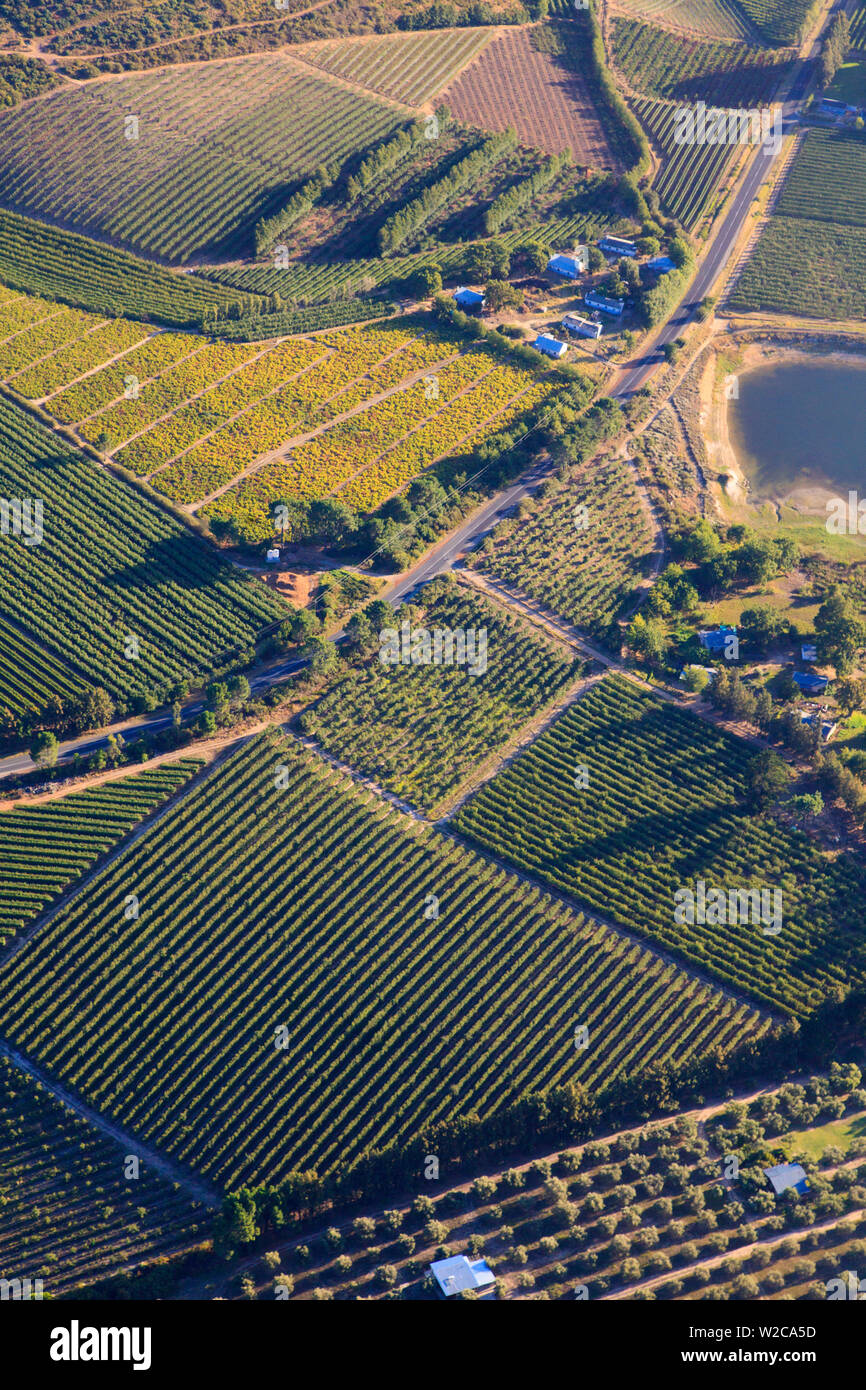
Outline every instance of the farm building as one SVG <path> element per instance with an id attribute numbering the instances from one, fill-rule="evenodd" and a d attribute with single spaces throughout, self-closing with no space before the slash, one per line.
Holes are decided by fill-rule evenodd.
<path id="1" fill-rule="evenodd" d="M 588 270 L 588 247 L 579 245 L 572 253 L 556 253 L 548 260 L 547 270 L 570 279 L 575 279 Z"/>
<path id="2" fill-rule="evenodd" d="M 821 741 L 825 743 L 831 741 L 838 729 L 838 722 L 830 720 L 821 720 L 820 715 L 814 712 L 801 712 L 801 722 L 809 727 L 814 727 L 817 721 L 819 724 Z"/>
<path id="3" fill-rule="evenodd" d="M 801 645 L 801 657 L 804 662 L 815 662 L 817 659 L 817 647 L 815 644 L 805 643 Z"/>
<path id="4" fill-rule="evenodd" d="M 804 693 L 811 695 L 824 693 L 829 683 L 827 678 L 816 673 L 806 672 L 795 672 L 792 679 Z"/>
<path id="5" fill-rule="evenodd" d="M 699 631 L 698 636 L 701 646 L 708 652 L 719 655 L 724 654 L 730 639 L 736 637 L 738 629 L 722 624 L 717 629 L 703 630 Z"/>
<path id="6" fill-rule="evenodd" d="M 492 1297 L 495 1280 L 494 1275 L 484 1260 L 471 1261 L 465 1256 L 456 1256 L 431 1263 L 429 1268 L 441 1295 L 447 1298 L 466 1290 L 479 1290 L 481 1298 Z"/>
<path id="7" fill-rule="evenodd" d="M 625 301 L 608 297 L 596 290 L 591 290 L 584 297 L 585 303 L 590 307 L 612 316 L 621 316 L 625 307 Z"/>
<path id="8" fill-rule="evenodd" d="M 657 256 L 647 263 L 649 269 L 660 275 L 668 273 L 676 268 L 675 263 L 670 257 L 664 256 Z"/>
<path id="9" fill-rule="evenodd" d="M 536 350 L 548 356 L 556 358 L 560 358 L 566 354 L 567 346 L 565 343 L 550 336 L 541 334 L 534 341 L 532 345 Z"/>
<path id="10" fill-rule="evenodd" d="M 485 296 L 480 292 L 464 287 L 458 287 L 453 296 L 455 303 L 463 310 L 469 312 L 480 312 L 485 303 Z"/>
<path id="11" fill-rule="evenodd" d="M 610 256 L 635 258 L 638 254 L 637 245 L 632 241 L 611 236 L 606 236 L 597 243 L 601 251 Z"/>
<path id="12" fill-rule="evenodd" d="M 793 1187 L 801 1196 L 809 1187 L 807 1176 L 801 1165 L 785 1163 L 763 1170 L 777 1195 Z"/>
<path id="13" fill-rule="evenodd" d="M 279 548 L 271 548 L 267 550 L 266 558 L 266 562 L 270 564 L 273 563 L 277 563 L 280 559 L 280 552 Z"/>
<path id="14" fill-rule="evenodd" d="M 827 97 L 824 97 L 821 102 L 821 109 L 824 113 L 836 116 L 840 116 L 846 114 L 849 109 L 845 102 Z"/>
<path id="15" fill-rule="evenodd" d="M 567 331 L 578 336 L 597 339 L 601 337 L 603 331 L 601 323 L 586 319 L 576 315 L 565 315 L 561 321 L 561 326 Z"/>

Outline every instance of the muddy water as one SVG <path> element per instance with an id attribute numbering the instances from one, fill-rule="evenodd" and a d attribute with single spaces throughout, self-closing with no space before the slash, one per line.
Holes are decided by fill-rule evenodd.
<path id="1" fill-rule="evenodd" d="M 739 398 L 729 401 L 728 423 L 731 443 L 755 498 L 783 498 L 796 491 L 814 488 L 843 493 L 853 488 L 866 496 L 866 361 L 813 360 L 774 364 L 743 373 L 738 382 Z"/>

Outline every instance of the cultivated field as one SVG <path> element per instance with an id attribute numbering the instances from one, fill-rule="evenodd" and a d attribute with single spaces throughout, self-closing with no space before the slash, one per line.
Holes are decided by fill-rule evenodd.
<path id="1" fill-rule="evenodd" d="M 524 1093 L 569 1080 L 604 1081 L 660 1060 L 681 1061 L 712 1045 L 725 1050 L 763 1026 L 757 1016 L 635 946 L 582 920 L 442 837 L 397 814 L 276 732 L 252 740 L 179 804 L 21 950 L 5 970 L 0 1020 L 3 1035 L 92 1104 L 229 1190 L 260 1181 L 279 1182 L 300 1169 L 326 1171 L 456 1113 L 489 1115 Z M 576 1022 L 587 1024 L 595 1045 L 577 1052 L 573 1035 Z M 125 920 L 122 904 L 132 891 L 142 904 L 138 921 Z M 462 1048 L 452 1047 L 455 1009 L 461 1018 Z"/>
<path id="2" fill-rule="evenodd" d="M 43 499 L 44 543 L 26 548 L 23 538 L 7 537 L 0 547 L 0 616 L 15 623 L 85 680 L 119 698 L 148 692 L 163 695 L 185 676 L 196 683 L 249 648 L 261 627 L 285 616 L 286 608 L 276 596 L 231 568 L 214 549 L 167 514 L 68 447 L 25 412 L 3 401 L 0 406 L 0 497 Z M 0 686 L 0 705 L 8 703 L 5 684 Z M 13 699 L 17 688 L 13 672 L 10 682 Z"/>
<path id="3" fill-rule="evenodd" d="M 57 658 L 40 647 L 33 635 L 22 631 L 13 623 L 0 616 L 0 727 L 8 729 L 13 727 L 19 715 L 43 709 L 48 699 L 55 696 L 68 706 L 84 693 L 84 682 Z"/>
<path id="4" fill-rule="evenodd" d="M 43 1296 L 55 1298 L 135 1267 L 187 1251 L 205 1242 L 210 1224 L 208 1212 L 142 1163 L 136 1181 L 124 1177 L 125 1154 L 123 1148 L 89 1125 L 4 1056 L 0 1061 L 0 1278 L 43 1280 Z"/>
<path id="5" fill-rule="evenodd" d="M 525 752 L 483 788 L 460 810 L 454 825 L 470 840 L 673 952 L 683 955 L 731 986 L 774 1009 L 797 1014 L 813 1009 L 830 990 L 866 979 L 866 920 L 863 907 L 866 873 L 854 859 L 826 860 L 807 837 L 747 814 L 743 806 L 751 748 L 670 705 L 655 700 L 621 677 L 613 677 L 594 687 Z M 675 892 L 703 880 L 708 886 L 782 889 L 784 924 L 779 933 L 764 934 L 760 923 L 727 927 L 675 922 Z M 575 767 L 588 767 L 588 787 L 575 789 Z"/>
<path id="6" fill-rule="evenodd" d="M 653 99 L 637 99 L 633 104 L 636 114 L 649 133 L 653 142 L 662 154 L 662 168 L 653 185 L 669 213 L 688 230 L 693 230 L 705 214 L 711 214 L 718 201 L 725 178 L 737 148 L 729 145 L 677 144 L 675 138 L 677 104 Z"/>
<path id="7" fill-rule="evenodd" d="M 177 497 L 189 489 L 199 496 L 236 476 L 238 460 L 262 458 L 247 478 L 202 507 L 205 516 L 231 521 L 246 538 L 262 541 L 273 535 L 272 503 L 290 498 L 314 499 L 334 494 L 357 510 L 370 512 L 432 463 L 470 439 L 475 442 L 539 407 L 553 386 L 528 370 L 501 362 L 484 346 L 467 348 L 433 330 L 417 331 L 404 320 L 317 337 L 316 342 L 331 350 L 327 360 L 202 445 L 196 447 L 152 480 L 156 487 Z M 264 456 L 280 447 L 279 457 Z"/>
<path id="8" fill-rule="evenodd" d="M 554 154 L 570 149 L 577 164 L 597 169 L 613 169 L 618 167 L 597 111 L 588 79 L 565 64 L 562 58 L 553 53 L 540 51 L 532 42 L 532 31 L 521 29 L 500 33 L 444 94 L 442 100 L 459 119 L 487 130 L 503 130 L 511 124 L 521 142 Z"/>
<path id="9" fill-rule="evenodd" d="M 309 68 L 281 55 L 111 79 L 53 93 L 37 104 L 0 114 L 0 203 L 9 208 L 122 243 L 138 251 L 179 262 L 195 254 L 219 255 L 248 250 L 253 222 L 285 198 L 287 188 L 325 161 L 338 161 L 381 138 L 396 123 L 394 110 L 384 104 L 314 75 Z"/>
<path id="10" fill-rule="evenodd" d="M 701 1127 L 689 1113 L 552 1153 L 531 1163 L 481 1175 L 471 1183 L 420 1194 L 411 1203 L 352 1220 L 336 1221 L 324 1236 L 288 1248 L 278 1274 L 257 1268 L 256 1296 L 268 1302 L 281 1279 L 292 1279 L 292 1298 L 432 1299 L 439 1295 L 427 1269 L 432 1260 L 464 1252 L 484 1259 L 496 1276 L 498 1298 L 574 1300 L 579 1284 L 591 1300 L 618 1298 L 649 1300 L 826 1299 L 828 1281 L 858 1267 L 866 1251 L 866 1145 L 862 1137 L 843 1153 L 819 1143 L 824 1127 L 846 1122 L 863 1136 L 865 1096 L 857 1066 L 832 1064 L 830 1080 L 818 1076 L 803 1085 L 787 1084 L 753 1102 L 713 1114 Z M 811 1189 L 803 1196 L 775 1200 L 761 1166 L 815 1139 L 821 1158 L 804 1160 Z M 725 1177 L 724 1155 L 738 1155 L 741 1176 L 733 1182 Z"/>
<path id="11" fill-rule="evenodd" d="M 792 165 L 773 213 L 730 296 L 731 307 L 745 311 L 766 310 L 824 319 L 866 318 L 866 146 L 862 141 L 821 131 L 809 131 Z"/>
<path id="12" fill-rule="evenodd" d="M 299 46 L 292 55 L 332 74 L 411 106 L 423 106 L 434 98 L 468 62 L 477 57 L 491 39 L 492 29 L 463 29 L 377 36 L 373 38 L 339 40 Z"/>
<path id="13" fill-rule="evenodd" d="M 186 758 L 40 804 L 0 811 L 0 860 L 3 874 L 4 896 L 0 908 L 0 943 L 27 927 L 50 903 L 95 863 L 100 856 L 119 842 L 141 820 L 185 784 L 202 765 L 199 760 Z"/>
<path id="14" fill-rule="evenodd" d="M 721 39 L 741 39 L 750 37 L 752 31 L 736 0 L 615 0 L 614 9 L 636 19 L 654 21 L 703 37 Z"/>
<path id="15" fill-rule="evenodd" d="M 124 319 L 110 320 L 9 291 L 0 300 L 0 379 L 25 398 L 39 401 L 45 411 L 174 501 L 193 506 L 221 494 L 207 509 L 208 516 L 237 519 L 247 537 L 262 540 L 274 535 L 270 504 L 293 496 L 309 500 L 335 494 L 358 510 L 370 511 L 470 435 L 475 440 L 541 404 L 552 387 L 529 370 L 504 363 L 483 345 L 470 348 L 444 330 L 407 318 L 305 337 L 250 343 L 215 341 L 183 332 L 160 332 Z M 249 468 L 254 472 L 231 493 L 225 490 Z"/>
<path id="16" fill-rule="evenodd" d="M 164 268 L 73 233 L 65 232 L 8 212 L 0 211 L 0 280 L 18 290 L 47 295 L 100 313 L 125 314 L 180 326 L 196 322 L 210 310 L 227 305 L 238 298 L 211 281 L 198 276 L 174 274 Z"/>
<path id="17" fill-rule="evenodd" d="M 755 25 L 766 42 L 777 45 L 795 44 L 800 41 L 807 23 L 816 16 L 818 8 L 817 0 L 736 0 L 746 15 Z"/>
<path id="18" fill-rule="evenodd" d="M 382 665 L 378 645 L 361 663 L 333 681 L 325 694 L 301 720 L 302 729 L 335 756 L 375 779 L 377 783 L 405 800 L 430 811 L 469 777 L 480 762 L 555 698 L 577 675 L 580 667 L 530 626 L 508 615 L 507 611 L 461 588 L 432 585 L 417 599 L 423 611 L 412 623 L 417 628 L 486 632 L 485 670 L 467 674 L 466 666 Z"/>
<path id="19" fill-rule="evenodd" d="M 631 472 L 619 459 L 594 464 L 580 475 L 532 504 L 527 515 L 504 521 L 470 563 L 478 571 L 539 602 L 559 616 L 604 640 L 620 643 L 615 617 L 626 606 L 648 563 L 654 545 L 651 529 Z"/>
<path id="20" fill-rule="evenodd" d="M 791 54 L 774 50 L 757 50 L 741 43 L 703 43 L 687 39 L 664 29 L 627 20 L 615 20 L 612 29 L 614 62 L 633 90 L 647 95 L 683 102 L 702 100 L 710 105 L 734 108 L 761 106 L 771 99 L 789 64 Z"/>
<path id="21" fill-rule="evenodd" d="M 859 7 L 850 14 L 851 25 L 851 37 L 852 47 L 860 51 L 866 51 L 866 7 Z"/>

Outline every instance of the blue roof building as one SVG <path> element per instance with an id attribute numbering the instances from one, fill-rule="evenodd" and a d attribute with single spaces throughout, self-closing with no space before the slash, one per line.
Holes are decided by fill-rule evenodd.
<path id="1" fill-rule="evenodd" d="M 790 1188 L 794 1188 L 800 1196 L 810 1189 L 806 1173 L 802 1166 L 798 1164 L 784 1163 L 775 1166 L 762 1171 L 768 1178 L 776 1194 L 779 1195 Z"/>
<path id="2" fill-rule="evenodd" d="M 670 257 L 664 256 L 657 256 L 648 262 L 648 268 L 660 274 L 668 273 L 676 268 L 675 263 Z"/>
<path id="3" fill-rule="evenodd" d="M 458 306 L 463 309 L 481 309 L 485 302 L 485 298 L 482 293 L 465 287 L 458 287 L 454 294 L 453 298 Z"/>
<path id="4" fill-rule="evenodd" d="M 567 345 L 563 342 L 547 335 L 539 335 L 535 340 L 532 345 L 536 350 L 554 358 L 561 358 L 567 352 Z"/>
<path id="5" fill-rule="evenodd" d="M 829 683 L 828 678 L 811 672 L 795 672 L 792 679 L 805 694 L 819 694 L 825 692 Z"/>
<path id="6" fill-rule="evenodd" d="M 485 1290 L 478 1295 L 483 1298 L 492 1296 L 495 1277 L 484 1259 L 469 1260 L 466 1256 L 462 1255 L 432 1262 L 429 1267 L 430 1271 L 437 1285 L 441 1296 L 448 1298 L 467 1290 Z"/>
<path id="7" fill-rule="evenodd" d="M 580 247 L 573 253 L 556 253 L 548 260 L 547 270 L 571 279 L 576 279 L 588 269 L 588 255 L 586 247 Z"/>
<path id="8" fill-rule="evenodd" d="M 699 631 L 698 636 L 701 645 L 704 649 L 713 654 L 725 654 L 729 637 L 735 637 L 737 633 L 737 628 L 722 624 L 716 629 Z"/>

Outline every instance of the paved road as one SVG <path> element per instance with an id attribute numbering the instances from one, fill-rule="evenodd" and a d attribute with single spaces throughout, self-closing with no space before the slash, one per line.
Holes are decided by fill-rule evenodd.
<path id="1" fill-rule="evenodd" d="M 118 723 L 96 734 L 87 734 L 62 743 L 60 748 L 59 763 L 67 763 L 77 754 L 86 756 L 106 746 L 111 735 L 122 734 L 125 741 L 166 729 L 172 724 L 172 714 L 163 711 Z M 290 678 L 305 666 L 306 662 L 296 657 L 272 665 L 250 680 L 251 694 L 261 693 L 278 683 Z M 25 751 L 0 759 L 0 779 L 32 771 L 35 765 Z M 205 707 L 205 700 L 199 699 L 183 704 L 183 722 L 187 724 L 195 720 Z"/>

